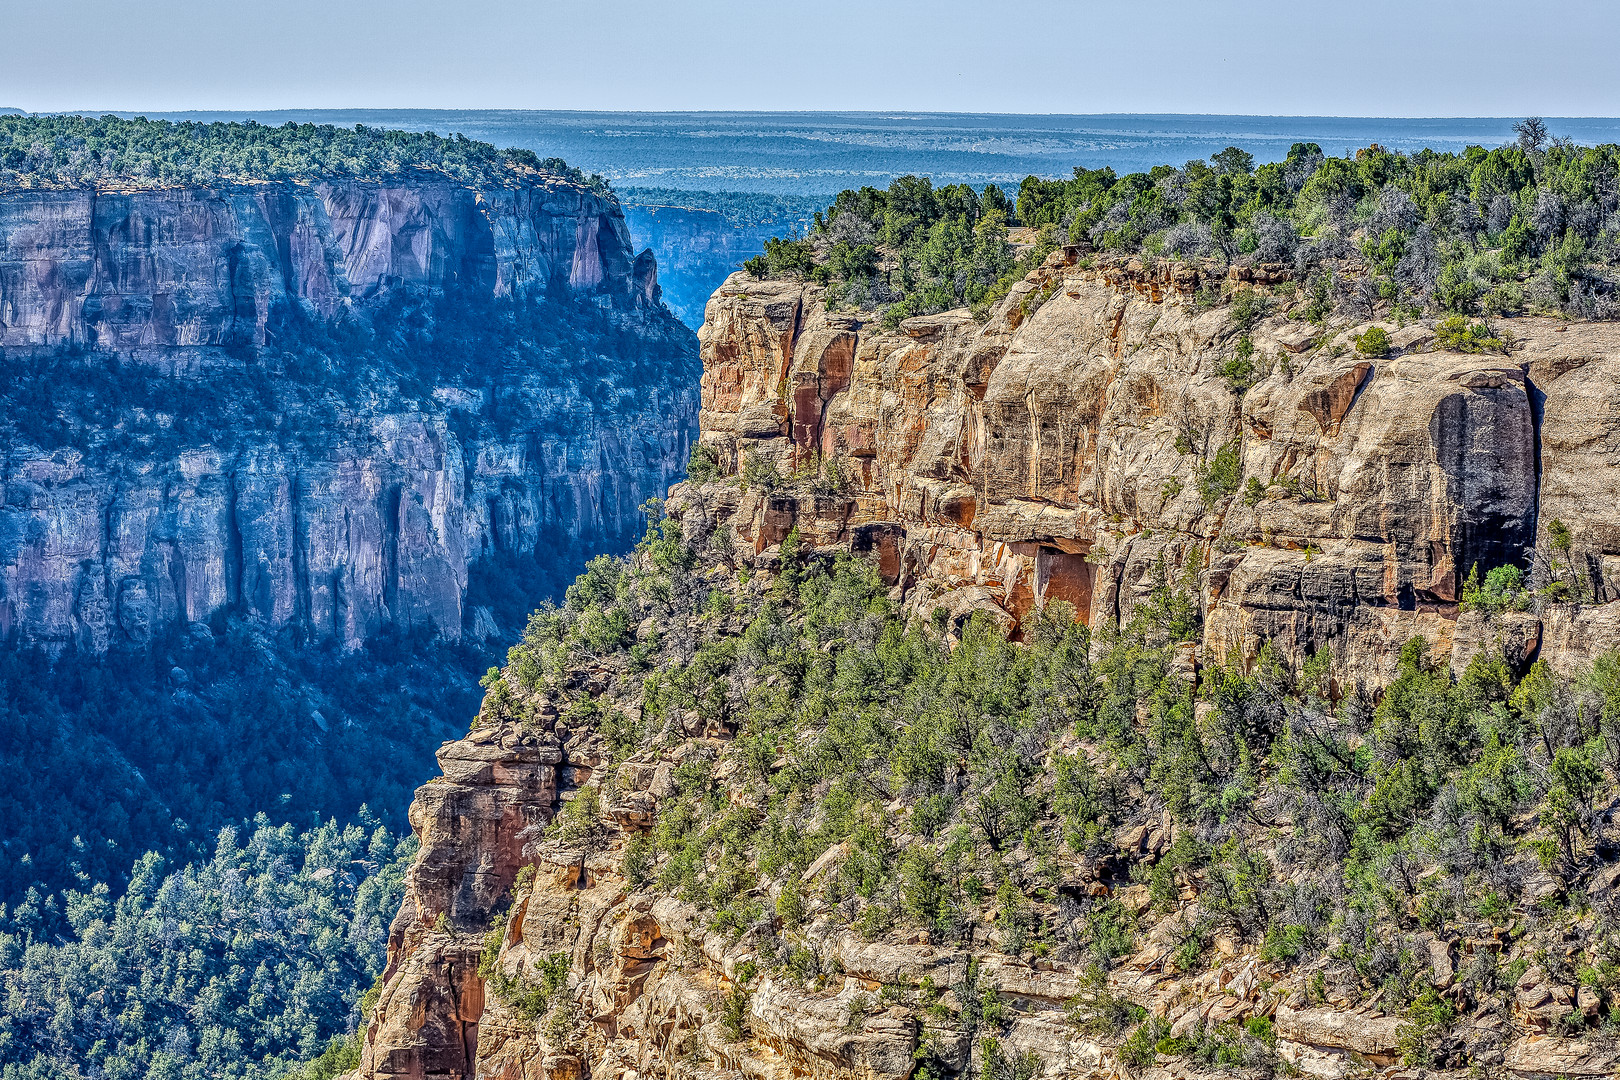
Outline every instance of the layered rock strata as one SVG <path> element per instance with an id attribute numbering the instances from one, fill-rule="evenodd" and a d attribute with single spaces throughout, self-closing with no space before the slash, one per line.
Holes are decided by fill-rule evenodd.
<path id="1" fill-rule="evenodd" d="M 1384 326 L 1395 345 L 1389 357 L 1362 357 L 1353 344 L 1366 325 L 1323 330 L 1290 315 L 1287 286 L 1203 280 L 1198 269 L 1056 252 L 981 324 L 962 311 L 911 319 L 890 330 L 867 314 L 827 310 L 817 284 L 732 277 L 712 298 L 701 336 L 704 364 L 702 438 L 729 474 L 757 460 L 784 477 L 807 471 L 820 481 L 706 495 L 726 503 L 738 543 L 763 552 L 796 527 L 810 544 L 879 550 L 885 574 L 914 610 L 986 611 L 1012 630 L 1049 597 L 1071 601 L 1091 626 L 1120 625 L 1159 573 L 1195 568 L 1205 606 L 1205 654 L 1253 656 L 1266 640 L 1294 661 L 1328 648 L 1348 673 L 1372 686 L 1387 678 L 1400 643 L 1417 634 L 1450 648 L 1466 575 L 1508 563 L 1572 577 L 1583 606 L 1548 608 L 1548 660 L 1569 669 L 1620 642 L 1607 604 L 1620 596 L 1620 543 L 1604 493 L 1620 485 L 1620 463 L 1605 447 L 1620 424 L 1620 333 L 1611 325 L 1511 319 L 1511 354 L 1453 353 L 1437 346 L 1430 325 Z M 1225 304 L 1199 304 L 1198 289 L 1253 287 L 1272 310 L 1245 331 Z M 1556 519 L 1574 530 L 1572 553 L 1553 552 L 1546 529 Z"/>
<path id="2" fill-rule="evenodd" d="M 698 732 L 674 751 L 634 753 L 617 769 L 629 786 L 613 790 L 595 846 L 572 849 L 542 828 L 562 802 L 601 784 L 605 750 L 593 734 L 567 735 L 553 716 L 539 725 L 493 723 L 440 750 L 444 776 L 420 790 L 411 819 L 424 843 L 392 932 L 384 990 L 369 1022 L 360 1077 L 529 1080 L 740 1075 L 758 1080 L 906 1080 L 922 1058 L 958 1073 L 986 1068 L 984 1045 L 957 1022 L 965 1001 L 990 994 L 1008 1010 L 999 1044 L 1006 1059 L 1033 1054 L 1041 1077 L 1128 1077 L 1143 1071 L 1121 1059 L 1120 1040 L 1088 1022 L 1107 998 L 1139 1005 L 1174 1039 L 1232 1022 L 1269 1021 L 1280 1068 L 1326 1080 L 1377 1072 L 1396 1078 L 1412 1037 L 1409 1021 L 1360 1003 L 1358 988 L 1314 981 L 1311 972 L 1264 959 L 1254 946 L 1218 937 L 1208 968 L 1185 973 L 1171 957 L 1200 918 L 1197 888 L 1188 885 L 1171 913 L 1155 910 L 1147 885 L 1131 885 L 1120 868 L 1164 854 L 1175 830 L 1159 820 L 1121 830 L 1115 861 L 1080 863 L 1062 885 L 1064 893 L 1110 895 L 1144 921 L 1137 951 L 1099 982 L 1083 965 L 1004 953 L 995 933 L 971 946 L 930 945 L 925 934 L 867 940 L 841 921 L 836 906 L 813 901 L 802 937 L 820 965 L 811 979 L 759 968 L 756 946 L 715 925 L 699 907 L 628 881 L 622 871 L 628 844 L 650 828 L 681 759 L 724 747 L 719 731 Z M 1530 965 L 1518 980 L 1511 1015 L 1481 1006 L 1440 1053 L 1522 1080 L 1611 1076 L 1620 1065 L 1620 1051 L 1601 1037 L 1560 1037 L 1560 1019 L 1573 1009 L 1594 1013 L 1599 999 Z M 1511 927 L 1475 941 L 1423 935 L 1433 988 L 1446 996 L 1466 964 L 1494 963 L 1515 945 Z M 520 985 L 546 961 L 561 958 L 563 1004 L 543 1027 L 522 1006 L 487 989 L 497 973 Z M 834 875 L 847 850 L 836 845 L 802 875 L 807 891 Z M 1204 1074 L 1194 1060 L 1160 1055 L 1145 1073 L 1161 1078 Z M 478 978 L 481 948 L 488 978 Z"/>
<path id="3" fill-rule="evenodd" d="M 0 356 L 12 381 L 51 364 L 49 416 L 11 416 L 0 471 L 0 636 L 57 650 L 141 646 L 166 625 L 201 622 L 226 609 L 351 648 L 384 628 L 430 627 L 449 637 L 494 627 L 465 604 L 470 566 L 483 558 L 569 562 L 598 550 L 623 550 L 639 532 L 639 505 L 681 475 L 696 413 L 691 336 L 662 306 L 651 252 L 636 255 L 617 203 L 578 184 L 535 177 L 481 190 L 427 175 L 385 183 L 356 180 L 149 190 L 14 191 L 0 194 Z M 458 316 L 473 324 L 549 302 L 546 342 L 525 338 L 470 358 L 454 353 Z M 651 360 L 652 378 L 614 374 L 623 361 L 600 355 L 609 332 Z M 572 328 L 565 303 L 579 303 L 601 327 Z M 105 409 L 118 391 L 115 423 L 71 419 Z M 206 431 L 186 419 L 206 406 Z"/>

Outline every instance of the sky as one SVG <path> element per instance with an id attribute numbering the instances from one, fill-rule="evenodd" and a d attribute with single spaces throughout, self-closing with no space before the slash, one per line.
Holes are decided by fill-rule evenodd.
<path id="1" fill-rule="evenodd" d="M 594 0 L 0 0 L 0 107 L 55 111 L 393 107 L 669 110 L 916 110 L 1013 113 L 1190 113 L 1350 116 L 1620 116 L 1620 67 L 1609 55 L 1620 36 L 1620 5 L 1610 0 L 1231 0 L 1155 0 L 1150 4 L 1080 0 L 903 0 Z"/>

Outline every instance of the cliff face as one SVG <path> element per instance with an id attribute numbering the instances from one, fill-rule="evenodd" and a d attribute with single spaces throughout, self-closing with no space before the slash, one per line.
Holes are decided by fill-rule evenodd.
<path id="1" fill-rule="evenodd" d="M 782 491 L 721 494 L 740 541 L 762 551 L 797 526 L 813 542 L 879 549 L 885 572 L 913 610 L 986 611 L 1012 631 L 1048 597 L 1069 600 L 1092 627 L 1121 625 L 1147 591 L 1160 559 L 1172 575 L 1192 563 L 1203 589 L 1206 655 L 1251 657 L 1268 640 L 1294 662 L 1328 648 L 1344 672 L 1374 687 L 1389 678 L 1400 643 L 1417 634 L 1447 647 L 1456 635 L 1461 587 L 1472 567 L 1574 565 L 1575 590 L 1599 606 L 1551 607 L 1546 618 L 1564 636 L 1545 656 L 1565 671 L 1616 643 L 1606 602 L 1620 598 L 1616 540 L 1598 503 L 1620 480 L 1603 435 L 1620 422 L 1611 386 L 1620 371 L 1620 336 L 1611 325 L 1516 319 L 1511 356 L 1446 352 L 1425 325 L 1385 326 L 1395 344 L 1391 358 L 1363 358 L 1352 346 L 1364 326 L 1326 332 L 1274 313 L 1243 334 L 1226 308 L 1197 305 L 1198 271 L 1107 259 L 1081 267 L 1072 248 L 1020 283 L 984 326 L 959 312 L 908 320 L 894 331 L 824 307 L 817 285 L 733 278 L 713 296 L 701 337 L 704 362 L 702 437 L 729 473 L 756 457 L 784 476 L 808 463 L 837 462 L 840 484 L 813 495 Z M 1570 559 L 1548 547 L 1547 524 L 1558 519 L 1574 530 Z M 1228 372 L 1241 334 L 1252 348 L 1254 375 L 1239 381 Z"/>
<path id="2" fill-rule="evenodd" d="M 329 318 L 345 305 L 401 287 L 461 287 L 504 298 L 558 287 L 656 303 L 656 268 L 649 259 L 638 264 L 621 213 L 602 197 L 560 181 L 478 191 L 442 178 L 388 184 L 364 181 L 125 192 L 100 190 L 12 191 L 0 200 L 0 347 L 82 345 L 109 348 L 266 344 L 266 320 L 289 302 Z"/>
<path id="3" fill-rule="evenodd" d="M 466 605 L 469 567 L 482 558 L 570 563 L 601 549 L 623 549 L 640 531 L 639 503 L 662 492 L 683 470 L 696 409 L 689 333 L 662 308 L 651 252 L 636 256 L 617 204 L 573 183 L 543 180 L 477 190 L 443 178 L 138 191 L 16 191 L 0 194 L 0 353 L 17 394 L 28 377 L 51 385 L 44 399 L 13 396 L 0 479 L 0 635 L 55 648 L 141 645 L 165 624 L 202 622 L 226 608 L 352 647 L 383 628 L 430 626 L 449 637 L 496 627 Z"/>
<path id="4" fill-rule="evenodd" d="M 1332 649 L 1337 695 L 1383 688 L 1403 641 L 1425 635 L 1459 666 L 1487 645 L 1518 665 L 1538 655 L 1566 673 L 1620 640 L 1620 598 L 1603 494 L 1620 486 L 1608 444 L 1620 420 L 1620 338 L 1611 327 L 1516 319 L 1508 356 L 1435 350 L 1432 328 L 1389 326 L 1394 356 L 1366 358 L 1345 347 L 1349 336 L 1272 315 L 1249 329 L 1254 368 L 1230 368 L 1239 333 L 1230 308 L 1197 304 L 1198 271 L 1079 260 L 1070 252 L 1030 276 L 980 325 L 963 312 L 910 320 L 894 331 L 826 308 L 816 285 L 732 279 L 711 299 L 703 331 L 702 439 L 732 478 L 677 487 L 669 506 L 700 554 L 695 577 L 730 600 L 647 619 L 635 637 L 713 664 L 692 637 L 736 638 L 749 623 L 733 607 L 785 618 L 770 596 L 790 529 L 812 550 L 867 553 L 903 607 L 957 632 L 975 611 L 1022 635 L 1043 603 L 1062 598 L 1095 629 L 1126 623 L 1167 578 L 1191 583 L 1204 636 L 1175 649 L 1185 668 L 1256 655 L 1265 640 L 1292 662 Z M 980 1070 L 995 1076 L 1177 1077 L 1222 1071 L 1190 1050 L 1221 1025 L 1239 1025 L 1271 1048 L 1273 1066 L 1327 1079 L 1373 1071 L 1394 1078 L 1414 1055 L 1440 1068 L 1486 1067 L 1520 1079 L 1611 1076 L 1618 1060 L 1610 1040 L 1572 1035 L 1602 1008 L 1599 992 L 1560 983 L 1544 962 L 1569 972 L 1597 954 L 1581 945 L 1537 947 L 1519 922 L 1470 935 L 1425 929 L 1389 944 L 1455 1025 L 1443 1036 L 1409 1014 L 1379 1010 L 1358 977 L 1291 966 L 1243 934 L 1215 937 L 1209 961 L 1179 958 L 1206 949 L 1214 880 L 1164 861 L 1189 829 L 1134 788 L 1127 823 L 1089 855 L 1058 854 L 1051 919 L 1081 927 L 1093 902 L 1141 920 L 1131 953 L 1102 975 L 1071 955 L 1023 950 L 985 922 L 954 944 L 916 929 L 857 933 L 831 879 L 855 854 L 846 840 L 804 867 L 755 881 L 756 915 L 712 911 L 699 896 L 655 887 L 629 867 L 664 819 L 716 784 L 719 810 L 761 828 L 758 790 L 815 740 L 743 744 L 726 709 L 659 713 L 636 663 L 609 656 L 562 670 L 548 689 L 488 699 L 471 736 L 440 748 L 444 777 L 420 789 L 411 819 L 425 845 L 394 928 L 385 987 L 368 1027 L 360 1077 L 550 1078 L 741 1075 L 873 1080 Z M 1458 608 L 1468 571 L 1528 563 L 1533 580 L 1565 580 L 1585 601 L 1490 617 Z M 1154 1036 L 1128 1056 L 1114 1014 L 1133 1005 L 1148 1011 Z M 651 716 L 664 727 L 615 757 L 608 736 Z M 913 844 L 903 792 L 883 815 L 899 850 Z M 991 856 L 1011 882 L 1048 856 L 1033 852 Z M 587 827 L 547 831 L 554 814 L 585 795 Z M 1255 835 L 1287 836 L 1294 812 L 1270 803 Z M 732 676 L 734 695 L 769 710 L 774 674 L 756 686 Z M 1589 883 L 1591 905 L 1611 904 L 1616 875 L 1600 867 Z M 782 897 L 819 895 L 791 931 Z M 1505 1005 L 1481 988 L 1510 956 Z M 1300 890 L 1310 861 L 1297 851 L 1281 872 Z M 513 994 L 555 968 L 547 999 Z M 1552 521 L 1574 533 L 1553 561 Z"/>

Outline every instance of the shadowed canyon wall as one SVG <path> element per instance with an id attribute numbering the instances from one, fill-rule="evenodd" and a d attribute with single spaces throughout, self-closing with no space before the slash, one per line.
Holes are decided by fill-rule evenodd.
<path id="1" fill-rule="evenodd" d="M 636 255 L 617 203 L 578 184 L 544 179 L 476 190 L 444 178 L 142 190 L 13 191 L 0 194 L 0 350 L 8 380 L 0 502 L 0 635 L 58 650 L 140 646 L 160 627 L 233 611 L 351 648 L 386 627 L 489 636 L 523 615 L 510 585 L 480 604 L 468 604 L 469 569 L 479 562 L 539 565 L 540 593 L 568 579 L 588 554 L 626 548 L 640 532 L 639 504 L 665 490 L 684 468 L 697 405 L 692 336 L 663 308 L 651 251 Z"/>

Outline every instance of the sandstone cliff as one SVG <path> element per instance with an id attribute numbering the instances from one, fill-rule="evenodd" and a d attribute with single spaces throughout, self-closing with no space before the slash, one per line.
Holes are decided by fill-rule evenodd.
<path id="1" fill-rule="evenodd" d="M 1520 839 L 1463 873 L 1455 846 L 1391 855 L 1365 872 L 1389 879 L 1386 915 L 1341 913 L 1315 955 L 1222 918 L 1242 878 L 1177 854 L 1200 841 L 1253 845 L 1292 912 L 1342 903 L 1351 879 L 1306 803 L 1264 796 L 1227 816 L 1180 818 L 1141 773 L 1119 767 L 1125 810 L 1109 832 L 1063 846 L 1049 816 L 1020 845 L 976 844 L 1005 884 L 953 933 L 867 917 L 883 905 L 847 883 L 921 845 L 924 863 L 946 858 L 919 822 L 922 788 L 870 783 L 879 818 L 804 864 L 738 866 L 731 846 L 771 830 L 825 827 L 830 779 L 800 803 L 775 801 L 830 734 L 758 727 L 814 655 L 870 654 L 881 631 L 859 621 L 765 675 L 726 666 L 739 648 L 773 656 L 778 626 L 810 626 L 780 595 L 796 547 L 872 558 L 892 602 L 954 642 L 986 615 L 1012 636 L 1061 634 L 1039 612 L 1060 599 L 1103 640 L 1180 580 L 1195 597 L 1201 638 L 1165 646 L 1190 740 L 1224 706 L 1189 690 L 1203 668 L 1242 672 L 1268 644 L 1296 670 L 1331 651 L 1333 680 L 1301 699 L 1298 726 L 1343 762 L 1368 761 L 1369 716 L 1406 640 L 1425 637 L 1460 670 L 1478 653 L 1521 669 L 1537 656 L 1567 675 L 1620 642 L 1602 492 L 1615 489 L 1604 434 L 1614 427 L 1618 336 L 1607 326 L 1516 319 L 1509 354 L 1446 352 L 1428 325 L 1388 326 L 1393 355 L 1364 358 L 1350 346 L 1358 327 L 1323 329 L 1289 317 L 1287 289 L 1250 320 L 1198 299 L 1199 269 L 1082 258 L 1071 250 L 1030 275 L 981 325 L 964 312 L 914 319 L 888 330 L 863 313 L 829 311 L 816 285 L 734 277 L 712 298 L 703 330 L 703 439 L 725 477 L 678 486 L 669 503 L 695 567 L 650 547 L 610 596 L 634 631 L 635 648 L 597 646 L 588 601 L 575 638 L 533 637 L 492 691 L 469 738 L 440 748 L 444 776 L 421 788 L 411 817 L 424 845 L 392 934 L 390 971 L 367 1031 L 360 1076 L 541 1078 L 697 1076 L 856 1078 L 1201 1075 L 1219 1071 L 1408 1077 L 1425 1067 L 1531 1078 L 1613 1075 L 1620 1058 L 1600 1022 L 1606 961 L 1618 874 L 1596 838 L 1576 874 L 1557 879 L 1535 868 L 1531 812 L 1502 827 Z M 1458 610 L 1470 569 L 1525 565 L 1542 593 L 1533 610 Z M 1043 732 L 1045 785 L 1060 758 L 1110 770 L 1106 739 Z M 711 808 L 694 886 L 674 887 L 677 834 L 702 799 Z M 984 808 L 993 788 L 971 776 L 976 748 L 950 751 L 942 798 Z M 1032 949 L 1008 913 L 1027 903 L 1057 939 Z M 1170 723 L 1147 693 L 1122 705 L 1127 728 Z M 1478 883 L 1500 871 L 1524 905 L 1507 914 Z M 1101 944 L 1116 917 L 1136 927 L 1115 956 Z M 1589 838 L 1608 837 L 1614 803 L 1596 800 Z M 670 710 L 668 686 L 694 684 L 689 708 Z M 840 714 L 827 720 L 857 728 L 887 718 Z M 1246 270 L 1263 297 L 1279 282 Z M 1252 346 L 1249 371 L 1228 362 Z"/>
<path id="2" fill-rule="evenodd" d="M 662 308 L 652 253 L 636 254 L 617 203 L 574 182 L 541 176 L 478 189 L 427 173 L 418 178 L 121 190 L 20 190 L 0 194 L 0 353 L 9 381 L 0 502 L 0 636 L 59 649 L 142 645 L 162 626 L 202 622 L 227 609 L 351 648 L 385 627 L 495 634 L 495 622 L 466 603 L 470 567 L 480 560 L 575 568 L 589 552 L 625 549 L 639 532 L 641 501 L 662 493 L 683 469 L 696 408 L 689 334 Z"/>
<path id="3" fill-rule="evenodd" d="M 1620 598 L 1614 559 L 1620 548 L 1593 497 L 1620 481 L 1600 434 L 1615 424 L 1620 337 L 1609 324 L 1512 319 L 1512 355 L 1446 352 L 1429 325 L 1384 326 L 1395 345 L 1390 358 L 1366 358 L 1353 349 L 1363 325 L 1320 329 L 1288 317 L 1284 297 L 1246 333 L 1225 306 L 1199 305 L 1196 268 L 1087 257 L 1069 248 L 1019 284 L 983 326 L 962 312 L 915 318 L 889 331 L 866 315 L 827 311 L 818 285 L 734 277 L 713 296 L 701 335 L 704 361 L 702 439 L 729 474 L 754 457 L 783 475 L 836 463 L 838 484 L 809 495 L 789 490 L 727 494 L 739 540 L 763 551 L 797 526 L 812 543 L 874 547 L 911 609 L 987 610 L 1012 630 L 1048 596 L 1072 601 L 1093 627 L 1128 619 L 1158 560 L 1201 568 L 1208 625 L 1202 650 L 1215 659 L 1271 641 L 1297 660 L 1324 648 L 1370 686 L 1387 680 L 1399 644 L 1417 633 L 1448 647 L 1456 633 L 1460 591 L 1469 571 L 1513 563 L 1546 573 L 1555 558 L 1587 605 L 1547 608 L 1544 620 L 1562 636 L 1546 657 L 1566 670 L 1617 644 L 1606 602 Z M 1559 519 L 1574 531 L 1569 558 L 1548 548 L 1546 524 Z M 1235 384 L 1228 370 L 1242 337 L 1257 372 Z"/>

